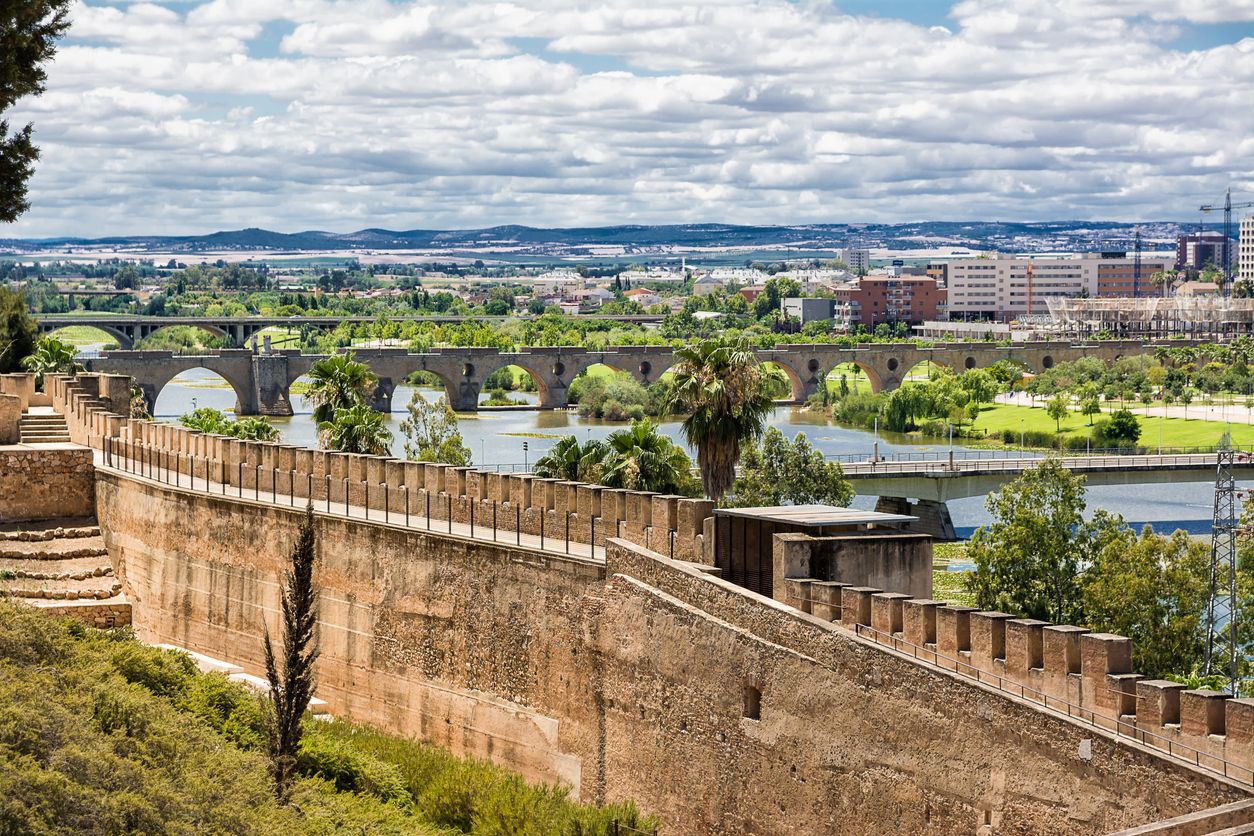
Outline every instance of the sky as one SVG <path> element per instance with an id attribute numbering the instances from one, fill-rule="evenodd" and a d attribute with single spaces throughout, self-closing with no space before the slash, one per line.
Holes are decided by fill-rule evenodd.
<path id="1" fill-rule="evenodd" d="M 42 97 L 22 101 L 7 117 L 14 126 L 33 121 L 43 155 L 31 184 L 32 210 L 0 237 L 198 234 L 222 229 L 331 230 L 693 223 L 805 224 L 947 220 L 1196 219 L 1202 202 L 1254 199 L 1254 0 L 765 0 L 449 1 L 327 0 L 185 0 L 161 3 L 78 0 Z"/>

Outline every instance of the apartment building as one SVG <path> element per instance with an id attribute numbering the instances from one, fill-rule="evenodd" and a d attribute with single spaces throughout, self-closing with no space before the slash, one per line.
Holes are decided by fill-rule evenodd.
<path id="1" fill-rule="evenodd" d="M 1237 267 L 1237 277 L 1240 279 L 1254 281 L 1254 215 L 1241 219 L 1239 227 L 1239 249 Z"/>
<path id="2" fill-rule="evenodd" d="M 870 250 L 863 248 L 845 248 L 838 250 L 839 259 L 852 271 L 865 271 L 870 269 Z"/>
<path id="3" fill-rule="evenodd" d="M 984 319 L 1006 321 L 1027 315 L 1044 315 L 1048 313 L 1048 298 L 1060 298 L 1110 296 L 1146 297 L 1159 295 L 1162 291 L 1149 280 L 1153 274 L 1170 268 L 1174 262 L 1170 256 L 1156 254 L 1142 257 L 1138 277 L 1135 259 L 1123 252 L 1080 253 L 1063 257 L 1020 256 L 1002 253 L 991 254 L 987 257 L 952 259 L 947 264 L 948 291 L 947 306 L 950 319 Z"/>
<path id="4" fill-rule="evenodd" d="M 1238 259 L 1236 242 L 1229 240 L 1221 232 L 1203 232 L 1194 234 L 1177 235 L 1175 270 L 1202 270 L 1209 264 L 1222 268 L 1224 261 L 1224 243 L 1226 239 L 1229 251 L 1229 263 L 1234 269 Z"/>
<path id="5" fill-rule="evenodd" d="M 883 275 L 870 275 L 834 288 L 835 306 L 835 318 L 849 326 L 860 324 L 868 328 L 883 323 L 901 322 L 918 323 L 939 318 L 944 314 L 946 306 L 946 291 L 933 277 L 910 275 L 893 276 Z"/>

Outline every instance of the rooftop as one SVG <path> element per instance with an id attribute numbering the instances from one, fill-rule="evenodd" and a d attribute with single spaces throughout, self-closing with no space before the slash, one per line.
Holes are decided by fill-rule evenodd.
<path id="1" fill-rule="evenodd" d="M 896 528 L 906 524 L 916 522 L 918 517 L 818 504 L 745 508 L 723 508 L 714 510 L 716 515 L 737 516 L 801 527 L 852 526 L 876 525 Z"/>

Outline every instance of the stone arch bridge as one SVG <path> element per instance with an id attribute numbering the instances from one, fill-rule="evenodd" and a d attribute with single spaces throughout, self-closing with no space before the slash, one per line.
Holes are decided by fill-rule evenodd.
<path id="1" fill-rule="evenodd" d="M 353 356 L 370 366 L 380 380 L 374 407 L 389 411 L 394 390 L 416 371 L 430 372 L 442 382 L 449 402 L 456 411 L 476 411 L 485 380 L 496 370 L 512 364 L 526 371 L 537 385 L 539 409 L 567 407 L 569 386 L 580 372 L 598 363 L 629 374 L 643 385 L 650 385 L 675 364 L 672 348 L 665 346 L 625 346 L 595 350 L 579 347 L 525 347 L 513 353 L 491 348 L 438 348 L 428 353 L 410 353 L 404 349 L 359 349 Z M 778 365 L 790 382 L 790 402 L 799 403 L 819 391 L 827 375 L 836 366 L 851 362 L 866 372 L 873 391 L 896 389 L 917 364 L 928 361 L 960 371 L 986 367 L 1002 359 L 1015 361 L 1034 373 L 1086 356 L 1112 361 L 1126 355 L 1150 352 L 1154 347 L 1138 341 L 1101 341 L 1089 343 L 1033 342 L 1006 346 L 978 343 L 916 345 L 912 343 L 871 344 L 853 348 L 814 344 L 788 345 L 756 351 L 760 360 Z M 324 355 L 303 355 L 295 351 L 256 352 L 245 349 L 229 349 L 201 355 L 178 355 L 163 351 L 111 351 L 87 362 L 90 371 L 131 375 L 153 406 L 163 386 L 179 373 L 202 367 L 218 374 L 230 384 L 237 397 L 237 415 L 291 415 L 290 386 Z"/>

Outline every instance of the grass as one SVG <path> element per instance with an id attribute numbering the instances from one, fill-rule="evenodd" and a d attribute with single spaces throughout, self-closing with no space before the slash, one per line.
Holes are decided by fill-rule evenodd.
<path id="1" fill-rule="evenodd" d="M 1160 428 L 1163 447 L 1211 446 L 1215 444 L 1225 431 L 1230 430 L 1234 444 L 1243 448 L 1254 445 L 1254 426 L 1196 419 L 1149 417 L 1138 415 L 1142 430 L 1140 445 L 1153 448 L 1158 445 Z M 1055 421 L 1047 415 L 1042 401 L 1042 406 L 1032 407 L 1004 404 L 984 406 L 975 424 L 976 430 L 987 430 L 990 436 L 999 435 L 1004 429 L 1017 432 L 1021 429 L 1055 432 Z M 1087 435 L 1091 430 L 1088 417 L 1072 410 L 1061 422 L 1061 432 L 1065 435 Z M 1095 421 L 1108 416 L 1094 416 Z"/>
<path id="2" fill-rule="evenodd" d="M 443 834 L 473 833 L 590 836 L 612 833 L 615 823 L 651 832 L 656 823 L 638 814 L 630 802 L 598 808 L 571 801 L 565 788 L 529 785 L 510 771 L 360 725 L 338 721 L 308 722 L 297 763 L 298 778 L 291 807 L 275 803 L 266 760 L 263 702 L 221 674 L 200 674 L 185 655 L 143 646 L 126 631 L 96 631 L 68 620 L 54 621 L 30 607 L 0 602 L 0 833 L 24 833 Z"/>

